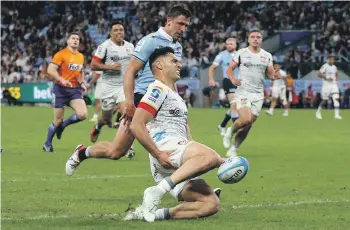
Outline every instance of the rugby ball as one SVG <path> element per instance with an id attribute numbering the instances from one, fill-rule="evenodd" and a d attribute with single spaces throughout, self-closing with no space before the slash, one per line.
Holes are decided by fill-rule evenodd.
<path id="1" fill-rule="evenodd" d="M 224 183 L 229 184 L 237 183 L 243 179 L 247 173 L 249 168 L 249 162 L 244 157 L 240 156 L 234 156 L 236 157 L 231 157 L 225 160 L 220 166 L 218 170 L 217 175 L 220 181 Z"/>

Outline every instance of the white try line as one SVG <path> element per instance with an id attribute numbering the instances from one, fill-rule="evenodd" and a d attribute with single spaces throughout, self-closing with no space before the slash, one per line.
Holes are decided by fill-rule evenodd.
<path id="1" fill-rule="evenodd" d="M 27 179 L 17 178 L 5 180 L 1 180 L 1 183 L 7 183 L 26 182 L 48 182 L 53 181 L 51 182 L 60 181 L 78 180 L 95 179 L 111 179 L 130 178 L 147 177 L 151 177 L 151 175 L 149 174 L 143 174 L 117 175 L 93 175 L 77 176 L 73 176 L 69 177 L 64 175 L 64 173 L 61 174 L 62 178 L 40 178 L 36 179 L 36 178 L 31 179 Z"/>
<path id="2" fill-rule="evenodd" d="M 350 200 L 345 199 L 343 200 L 321 200 L 299 201 L 295 201 L 275 203 L 270 203 L 252 204 L 233 206 L 223 206 L 221 211 L 225 212 L 231 209 L 250 209 L 259 208 L 282 207 L 287 207 L 305 205 L 319 204 L 342 203 L 349 203 Z M 21 218 L 15 217 L 5 217 L 1 218 L 1 221 L 18 221 L 39 220 L 52 219 L 85 218 L 95 218 L 110 217 L 114 217 L 125 216 L 127 213 L 109 213 L 105 214 L 94 214 L 82 216 L 72 215 L 51 215 L 47 214 L 30 217 L 25 217 Z"/>

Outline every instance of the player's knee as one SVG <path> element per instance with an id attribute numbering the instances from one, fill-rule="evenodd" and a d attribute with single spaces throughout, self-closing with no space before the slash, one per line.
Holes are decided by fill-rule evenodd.
<path id="1" fill-rule="evenodd" d="M 112 148 L 108 149 L 107 154 L 109 158 L 109 159 L 114 160 L 118 160 L 123 156 L 125 155 L 125 151 L 122 151 L 124 150 L 120 148 L 110 149 Z"/>
<path id="2" fill-rule="evenodd" d="M 60 125 L 63 121 L 63 118 L 54 118 L 53 124 L 54 123 L 56 127 Z"/>
<path id="3" fill-rule="evenodd" d="M 204 217 L 208 216 L 213 215 L 218 212 L 219 212 L 220 208 L 220 202 L 216 195 L 214 194 L 209 196 L 208 196 L 202 204 L 199 211 L 199 217 Z"/>
<path id="4" fill-rule="evenodd" d="M 206 153 L 204 159 L 202 160 L 203 164 L 203 169 L 207 169 L 208 170 L 218 167 L 221 163 L 221 159 L 217 153 L 212 150 L 209 151 L 211 152 Z"/>
<path id="5" fill-rule="evenodd" d="M 252 124 L 252 119 L 251 119 L 248 117 L 242 117 L 241 122 L 243 126 L 248 126 Z"/>
<path id="6" fill-rule="evenodd" d="M 85 120 L 87 117 L 87 111 L 79 111 L 78 113 L 77 111 L 77 115 L 79 119 L 80 120 Z"/>

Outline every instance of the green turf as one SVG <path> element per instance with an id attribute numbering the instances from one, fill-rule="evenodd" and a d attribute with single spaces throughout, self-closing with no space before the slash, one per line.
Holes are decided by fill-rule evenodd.
<path id="1" fill-rule="evenodd" d="M 341 111 L 344 120 L 333 120 L 333 111 L 323 111 L 323 120 L 315 120 L 314 110 L 295 110 L 290 112 L 290 117 L 282 117 L 282 111 L 277 110 L 273 118 L 262 114 L 253 128 L 248 138 L 238 152 L 250 161 L 250 170 L 246 178 L 236 185 L 224 185 L 216 177 L 216 170 L 208 173 L 204 177 L 211 186 L 222 188 L 221 211 L 214 216 L 197 220 L 163 221 L 150 224 L 143 222 L 123 222 L 124 212 L 128 207 L 129 203 L 134 207 L 141 201 L 144 188 L 154 184 L 150 173 L 147 154 L 137 143 L 136 148 L 137 154 L 134 160 L 123 159 L 119 161 L 99 160 L 91 159 L 82 164 L 76 176 L 69 178 L 64 175 L 64 164 L 78 143 L 89 144 L 89 133 L 93 123 L 87 121 L 71 126 L 65 130 L 62 140 L 54 140 L 55 153 L 45 153 L 41 150 L 52 115 L 51 108 L 35 107 L 4 107 L 2 111 L 2 146 L 5 152 L 1 153 L 2 191 L 1 208 L 3 229 L 72 229 L 76 230 L 101 229 L 222 229 L 350 229 L 350 111 Z M 224 110 L 190 109 L 189 121 L 194 139 L 211 147 L 222 155 L 226 154 L 216 127 L 224 115 Z M 112 140 L 115 130 L 105 128 L 101 136 L 101 140 Z M 177 203 L 172 197 L 166 195 L 161 206 L 170 207 Z"/>

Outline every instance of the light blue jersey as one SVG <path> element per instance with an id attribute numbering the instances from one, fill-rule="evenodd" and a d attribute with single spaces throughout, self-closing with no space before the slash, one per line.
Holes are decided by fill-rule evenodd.
<path id="1" fill-rule="evenodd" d="M 133 55 L 142 62 L 144 63 L 144 67 L 138 72 L 138 77 L 136 80 L 135 88 L 134 92 L 136 93 L 145 94 L 149 85 L 155 80 L 150 68 L 148 60 L 150 56 L 154 51 L 155 49 L 163 47 L 171 47 L 174 49 L 176 58 L 181 61 L 182 52 L 182 48 L 181 44 L 177 41 L 173 41 L 172 37 L 165 32 L 161 27 L 157 32 L 152 33 L 142 38 L 137 44 L 134 50 Z"/>
<path id="2" fill-rule="evenodd" d="M 219 65 L 222 67 L 223 75 L 224 78 L 229 78 L 226 72 L 228 68 L 236 53 L 237 52 L 233 52 L 231 53 L 226 50 L 221 52 L 215 57 L 215 59 L 213 63 L 214 65 L 219 66 Z M 238 77 L 239 70 L 237 67 L 234 71 L 234 76 L 237 77 Z"/>

